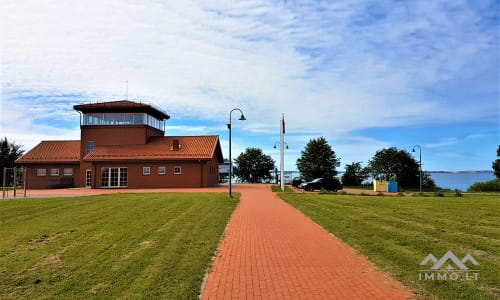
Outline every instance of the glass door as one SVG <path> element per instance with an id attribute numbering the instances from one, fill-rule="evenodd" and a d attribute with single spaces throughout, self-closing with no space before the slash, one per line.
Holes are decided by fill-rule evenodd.
<path id="1" fill-rule="evenodd" d="M 87 188 L 91 188 L 92 186 L 92 171 L 90 170 L 86 170 L 86 176 L 85 187 Z"/>

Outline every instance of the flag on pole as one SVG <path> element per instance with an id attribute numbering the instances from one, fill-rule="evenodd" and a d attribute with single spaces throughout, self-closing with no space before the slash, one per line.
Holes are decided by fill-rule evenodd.
<path id="1" fill-rule="evenodd" d="M 281 126 L 282 128 L 281 133 L 284 134 L 285 134 L 285 126 L 284 113 L 282 116 L 282 122 Z"/>

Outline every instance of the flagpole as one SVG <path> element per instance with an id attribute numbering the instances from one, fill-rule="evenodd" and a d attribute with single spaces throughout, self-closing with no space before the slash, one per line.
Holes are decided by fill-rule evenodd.
<path id="1" fill-rule="evenodd" d="M 280 124 L 280 181 L 281 189 L 284 193 L 284 135 L 285 131 L 284 114 L 282 114 L 282 118 Z"/>

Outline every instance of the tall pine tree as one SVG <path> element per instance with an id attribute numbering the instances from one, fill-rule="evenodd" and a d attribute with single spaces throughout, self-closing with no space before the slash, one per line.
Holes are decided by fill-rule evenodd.
<path id="1" fill-rule="evenodd" d="M 13 143 L 9 142 L 5 136 L 4 139 L 0 141 L 0 186 L 3 182 L 3 168 L 11 168 L 15 166 L 15 162 L 18 158 L 22 156 L 24 152 L 21 148 L 23 146 Z M 8 181 L 7 184 L 11 184 Z"/>
<path id="2" fill-rule="evenodd" d="M 298 169 L 303 177 L 308 181 L 313 179 L 322 177 L 325 178 L 332 178 L 337 175 L 336 169 L 340 164 L 340 159 L 336 157 L 336 155 L 332 148 L 324 137 L 322 137 L 315 139 L 311 139 L 302 152 L 302 156 L 296 162 Z"/>

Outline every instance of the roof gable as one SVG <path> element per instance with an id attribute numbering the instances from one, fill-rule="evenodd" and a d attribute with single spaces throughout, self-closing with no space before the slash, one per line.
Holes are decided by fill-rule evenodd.
<path id="1" fill-rule="evenodd" d="M 80 154 L 80 141 L 76 140 L 67 140 L 65 141 L 42 141 L 36 146 L 21 157 L 15 162 L 21 164 L 32 163 L 75 163 L 79 162 Z"/>

